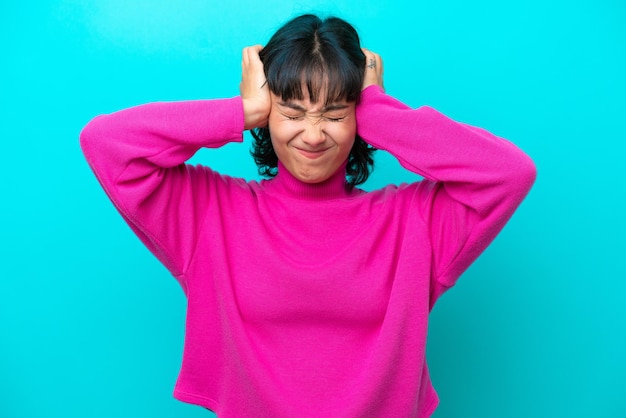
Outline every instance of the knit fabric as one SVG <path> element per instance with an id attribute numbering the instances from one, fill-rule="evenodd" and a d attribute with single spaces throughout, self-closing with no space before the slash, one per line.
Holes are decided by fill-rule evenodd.
<path id="1" fill-rule="evenodd" d="M 244 120 L 241 98 L 148 104 L 95 118 L 80 134 L 84 154 L 106 192 L 135 233 L 181 283 L 188 300 L 185 344 L 182 367 L 174 393 L 176 399 L 210 408 L 220 417 L 429 417 L 439 403 L 427 372 L 425 352 L 429 313 L 436 299 L 447 290 L 495 237 L 528 192 L 536 176 L 533 162 L 512 144 L 481 129 L 453 121 L 430 107 L 412 109 L 384 93 L 377 85 L 364 89 L 357 110 L 357 132 L 370 144 L 395 156 L 404 167 L 424 177 L 422 181 L 368 192 L 345 188 L 345 166 L 323 184 L 304 184 L 279 165 L 277 177 L 257 182 L 221 175 L 204 166 L 183 164 L 201 147 L 213 148 L 242 139 Z"/>

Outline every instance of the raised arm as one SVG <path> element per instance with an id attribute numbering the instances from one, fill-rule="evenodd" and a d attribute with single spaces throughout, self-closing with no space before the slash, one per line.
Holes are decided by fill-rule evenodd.
<path id="1" fill-rule="evenodd" d="M 265 88 L 259 74 L 258 47 L 245 48 L 241 65 L 243 70 L 241 89 L 242 96 L 229 99 L 205 100 L 147 104 L 96 117 L 81 132 L 81 145 L 87 160 L 109 197 L 137 235 L 174 275 L 182 274 L 193 252 L 198 232 L 211 202 L 219 199 L 217 188 L 223 187 L 223 181 L 218 181 L 219 176 L 206 167 L 194 167 L 184 164 L 201 147 L 217 148 L 229 142 L 242 141 L 243 130 L 264 122 L 263 104 L 259 105 L 259 93 Z"/>
<path id="2" fill-rule="evenodd" d="M 417 191 L 422 207 L 420 211 L 429 228 L 433 253 L 434 280 L 443 287 L 435 292 L 435 296 L 452 285 L 460 275 L 497 235 L 531 188 L 536 175 L 535 166 L 529 157 L 513 144 L 482 129 L 459 123 L 428 107 L 413 109 L 385 94 L 382 87 L 382 63 L 376 54 L 366 51 L 367 64 L 364 88 L 357 111 L 357 128 L 360 135 L 370 144 L 394 155 L 405 168 L 424 177 Z"/>

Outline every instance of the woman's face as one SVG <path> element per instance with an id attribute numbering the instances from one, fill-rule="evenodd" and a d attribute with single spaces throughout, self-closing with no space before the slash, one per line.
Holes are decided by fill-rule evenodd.
<path id="1" fill-rule="evenodd" d="M 284 100 L 271 93 L 272 104 L 268 122 L 273 147 L 280 161 L 294 177 L 305 183 L 317 183 L 325 181 L 333 175 L 347 159 L 355 140 L 356 130 L 355 103 L 342 101 L 325 105 L 325 95 L 321 95 L 318 103 L 311 103 L 308 97 L 303 100 Z"/>

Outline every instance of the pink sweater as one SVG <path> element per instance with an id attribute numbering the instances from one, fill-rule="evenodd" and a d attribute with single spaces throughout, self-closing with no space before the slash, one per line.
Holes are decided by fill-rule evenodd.
<path id="1" fill-rule="evenodd" d="M 363 92 L 357 111 L 358 132 L 367 142 L 396 156 L 404 167 L 424 177 L 424 181 L 367 192 L 360 190 L 346 191 L 343 171 L 322 184 L 309 185 L 299 182 L 280 166 L 277 178 L 255 182 L 221 175 L 206 167 L 183 164 L 201 147 L 215 148 L 242 139 L 244 122 L 241 98 L 150 104 L 95 118 L 82 132 L 81 143 L 88 161 L 112 201 L 141 240 L 179 280 L 188 299 L 186 335 L 182 367 L 174 393 L 176 399 L 210 408 L 220 417 L 429 417 L 439 403 L 425 364 L 428 315 L 434 303 L 496 236 L 529 190 L 536 176 L 533 162 L 514 145 L 483 130 L 456 122 L 430 108 L 410 109 L 373 85 Z"/>

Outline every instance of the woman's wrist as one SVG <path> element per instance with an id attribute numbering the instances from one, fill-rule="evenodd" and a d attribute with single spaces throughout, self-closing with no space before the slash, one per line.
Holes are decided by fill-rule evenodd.
<path id="1" fill-rule="evenodd" d="M 244 129 L 249 130 L 260 127 L 266 126 L 269 114 L 267 106 L 259 106 L 254 99 L 247 99 L 242 99 L 244 115 Z"/>

